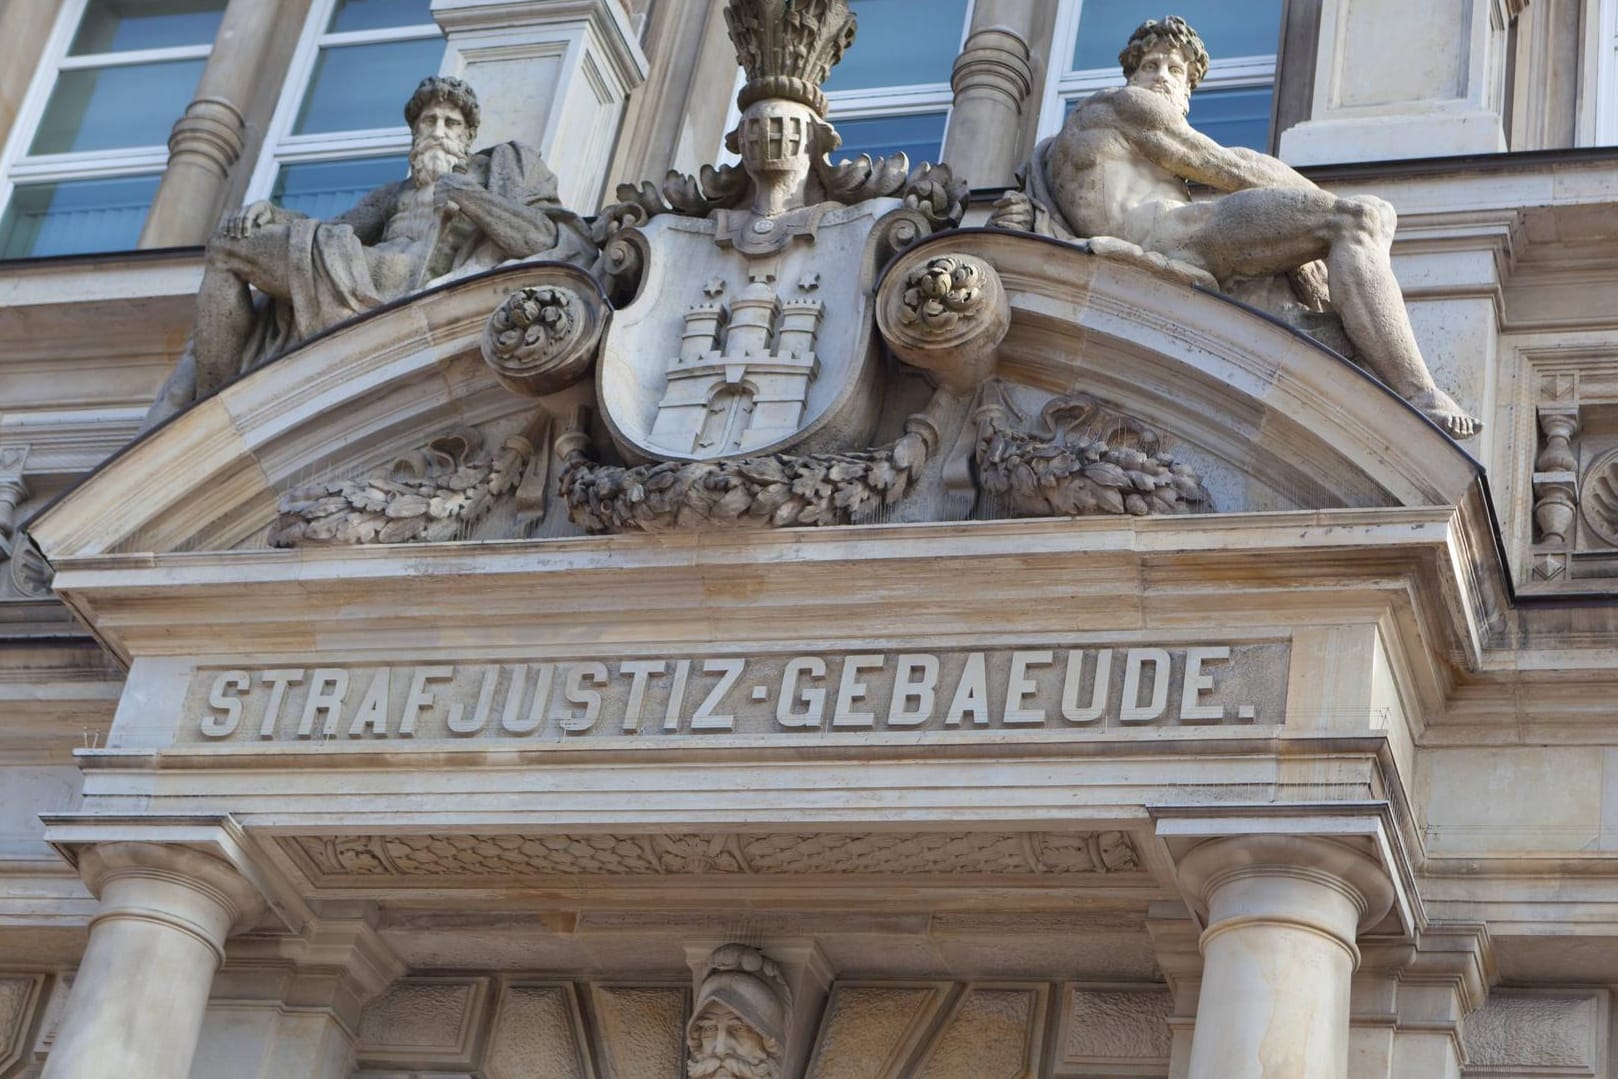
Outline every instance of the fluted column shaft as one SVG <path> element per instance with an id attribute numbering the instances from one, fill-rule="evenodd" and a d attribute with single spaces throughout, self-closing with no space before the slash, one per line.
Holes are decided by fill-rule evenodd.
<path id="1" fill-rule="evenodd" d="M 223 960 L 225 939 L 232 931 L 252 922 L 262 908 L 257 891 L 226 862 L 193 849 L 146 843 L 120 843 L 91 848 L 81 856 L 80 869 L 88 886 L 100 898 L 100 909 L 92 922 L 88 946 L 75 976 L 71 997 L 44 1071 L 44 1079 L 187 1079 L 198 1041 L 214 974 Z"/>
<path id="2" fill-rule="evenodd" d="M 1181 864 L 1181 878 L 1194 900 L 1208 911 L 1201 941 L 1203 968 L 1188 1079 L 1347 1079 L 1351 980 L 1360 958 L 1355 942 L 1359 931 L 1383 918 L 1392 903 L 1392 887 L 1379 865 L 1348 847 L 1332 841 L 1292 836 L 1266 836 L 1213 840 L 1194 849 Z"/>
<path id="3" fill-rule="evenodd" d="M 951 81 L 955 97 L 942 158 L 974 187 L 1009 186 L 1017 166 L 1026 115 L 1034 85 L 1029 39 L 1036 14 L 1035 0 L 978 0 L 973 12 L 971 31 L 954 66 Z"/>
<path id="4" fill-rule="evenodd" d="M 261 0 L 230 0 L 194 97 L 171 131 L 169 163 L 138 243 L 143 248 L 204 244 L 212 233 L 229 180 L 230 170 L 244 151 L 246 124 L 244 113 L 282 5 Z"/>

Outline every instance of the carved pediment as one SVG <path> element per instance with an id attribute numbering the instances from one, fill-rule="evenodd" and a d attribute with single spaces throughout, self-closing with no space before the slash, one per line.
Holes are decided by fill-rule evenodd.
<path id="1" fill-rule="evenodd" d="M 1030 235 L 961 229 L 918 243 L 889 265 L 876 292 L 882 331 L 906 362 L 883 371 L 874 433 L 827 454 L 619 465 L 587 375 L 608 310 L 592 277 L 569 266 L 530 263 L 458 282 L 343 325 L 264 367 L 135 444 L 54 506 L 32 529 L 47 556 L 251 548 L 303 540 L 374 543 L 583 534 L 596 527 L 772 526 L 1112 513 L 1223 512 L 1457 504 L 1477 476 L 1477 465 L 1429 423 L 1361 370 L 1302 335 L 1222 297 Z M 937 277 L 953 260 L 987 268 L 1005 312 L 984 316 L 991 344 L 972 345 L 971 291 L 986 283 Z"/>

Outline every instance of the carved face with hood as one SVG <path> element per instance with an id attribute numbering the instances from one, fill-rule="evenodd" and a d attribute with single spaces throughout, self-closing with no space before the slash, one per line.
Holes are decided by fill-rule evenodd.
<path id="1" fill-rule="evenodd" d="M 775 963 L 755 949 L 740 945 L 725 945 L 710 957 L 708 974 L 702 981 L 691 1021 L 687 1028 L 687 1079 L 780 1079 L 791 997 Z"/>

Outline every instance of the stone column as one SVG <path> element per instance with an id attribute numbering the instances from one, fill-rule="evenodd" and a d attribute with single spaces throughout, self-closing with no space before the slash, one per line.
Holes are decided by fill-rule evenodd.
<path id="1" fill-rule="evenodd" d="M 1197 908 L 1207 911 L 1201 942 L 1203 969 L 1188 1077 L 1192 1079 L 1260 1079 L 1271 1076 L 1347 1079 L 1351 980 L 1360 958 L 1356 944 L 1357 932 L 1383 919 L 1394 899 L 1392 887 L 1380 865 L 1343 843 L 1306 837 L 1265 835 L 1211 840 L 1192 849 L 1180 863 L 1181 881 Z"/>
<path id="2" fill-rule="evenodd" d="M 101 902 L 64 1016 L 43 1074 L 44 1079 L 188 1079 L 214 975 L 223 960 L 226 936 L 255 921 L 263 906 L 256 889 L 225 861 L 191 848 L 144 843 L 118 843 L 88 848 L 80 858 L 80 873 Z"/>
<path id="3" fill-rule="evenodd" d="M 1506 151 L 1503 122 L 1506 28 L 1519 0 L 1434 0 L 1414 6 L 1406 0 L 1323 0 L 1311 118 L 1282 133 L 1279 156 L 1294 165 L 1448 156 Z"/>
<path id="4" fill-rule="evenodd" d="M 974 8 L 970 33 L 954 65 L 951 82 L 955 97 L 942 158 L 973 187 L 1010 186 L 1020 156 L 1026 105 L 1035 84 L 1029 42 L 1036 13 L 1034 0 L 978 0 Z"/>
<path id="5" fill-rule="evenodd" d="M 142 248 L 184 246 L 206 243 L 217 221 L 232 167 L 243 152 L 246 127 L 244 112 L 282 6 L 257 0 L 230 0 L 193 100 L 174 126 L 169 141 L 170 159 L 137 245 Z"/>

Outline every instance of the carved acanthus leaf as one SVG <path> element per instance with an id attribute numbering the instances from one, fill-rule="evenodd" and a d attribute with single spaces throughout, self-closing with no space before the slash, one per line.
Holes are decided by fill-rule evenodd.
<path id="1" fill-rule="evenodd" d="M 484 517 L 499 498 L 509 495 L 519 486 L 535 454 L 538 425 L 525 434 L 510 437 L 493 455 L 484 455 L 481 435 L 473 429 L 461 429 L 433 439 L 422 449 L 399 459 L 385 473 L 361 479 L 304 485 L 284 493 L 279 504 L 279 515 L 268 536 L 271 547 L 431 542 L 456 538 Z"/>
<path id="2" fill-rule="evenodd" d="M 978 435 L 974 461 L 982 491 L 1000 502 L 996 509 L 1014 516 L 1130 515 L 1175 514 L 1212 511 L 1212 501 L 1196 473 L 1163 451 L 1161 435 L 1146 425 L 1111 411 L 1092 398 L 1081 395 L 1055 398 L 1044 408 L 1039 425 L 1024 432 L 1009 404 L 992 385 L 975 415 Z"/>

